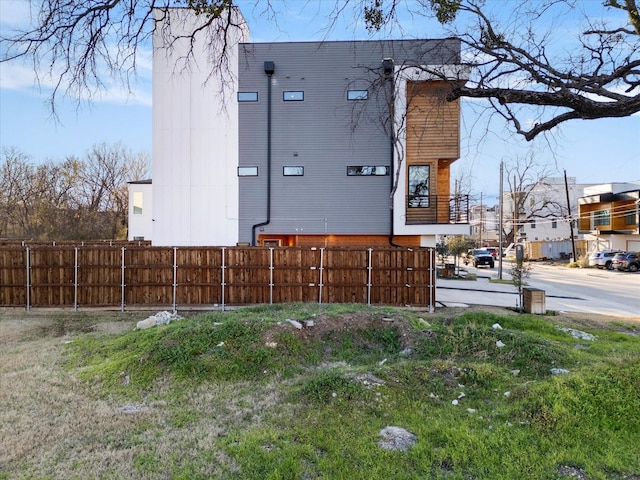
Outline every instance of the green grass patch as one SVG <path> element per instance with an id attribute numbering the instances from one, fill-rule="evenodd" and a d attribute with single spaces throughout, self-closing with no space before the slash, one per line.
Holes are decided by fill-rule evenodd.
<path id="1" fill-rule="evenodd" d="M 579 469 L 586 478 L 618 478 L 640 474 L 640 382 L 640 338 L 620 331 L 624 326 L 587 331 L 597 337 L 592 341 L 577 339 L 561 329 L 562 316 L 473 313 L 437 316 L 406 310 L 348 305 L 285 305 L 209 313 L 153 329 L 110 336 L 83 333 L 68 348 L 67 368 L 96 390 L 120 398 L 152 399 L 163 404 L 162 415 L 145 417 L 130 433 L 130 442 L 138 451 L 133 457 L 131 471 L 139 477 L 296 479 L 301 478 L 398 479 L 428 478 L 441 479 L 559 479 L 563 468 Z M 417 443 L 407 451 L 383 451 L 378 445 L 380 429 L 390 425 L 406 428 L 417 436 Z M 166 435 L 171 439 L 172 453 L 167 459 L 142 439 L 160 441 Z M 316 320 L 316 330 L 285 328 L 287 318 Z M 200 438 L 224 425 L 223 432 L 202 447 Z M 553 376 L 551 368 L 565 368 L 571 373 Z M 333 329 L 322 328 L 322 322 L 335 322 Z M 131 380 L 125 386 L 123 371 Z"/>

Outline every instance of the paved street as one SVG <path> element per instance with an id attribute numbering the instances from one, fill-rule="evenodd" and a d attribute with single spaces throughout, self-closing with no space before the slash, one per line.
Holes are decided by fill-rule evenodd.
<path id="1" fill-rule="evenodd" d="M 634 273 L 602 270 L 590 268 L 570 268 L 560 265 L 551 265 L 531 262 L 532 269 L 530 277 L 526 280 L 527 286 L 544 290 L 547 310 L 582 312 L 617 316 L 640 321 L 640 272 Z M 478 281 L 438 279 L 436 299 L 439 305 L 452 306 L 463 304 L 486 305 L 516 307 L 518 299 L 516 288 L 511 284 L 490 283 L 489 278 L 498 278 L 498 264 L 494 269 L 482 268 L 464 267 L 467 271 L 478 275 Z M 503 261 L 503 279 L 510 279 L 509 272 L 511 268 L 510 262 Z"/>

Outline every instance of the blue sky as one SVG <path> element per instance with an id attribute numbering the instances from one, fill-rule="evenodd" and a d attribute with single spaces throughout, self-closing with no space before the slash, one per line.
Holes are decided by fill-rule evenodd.
<path id="1" fill-rule="evenodd" d="M 147 47 L 140 61 L 139 78 L 129 93 L 115 83 L 93 101 L 78 108 L 74 99 L 64 100 L 57 105 L 58 121 L 53 120 L 47 101 L 49 91 L 46 79 L 38 88 L 30 65 L 21 63 L 0 64 L 0 147 L 14 147 L 38 162 L 48 159 L 59 160 L 72 155 L 81 156 L 95 144 L 104 142 L 111 144 L 119 142 L 134 151 L 151 152 L 151 75 L 149 50 Z M 552 145 L 541 139 L 529 143 L 507 132 L 503 124 L 492 123 L 487 133 L 469 101 L 463 101 L 462 120 L 462 156 L 454 165 L 454 177 L 464 171 L 471 179 L 472 192 L 490 197 L 499 191 L 499 164 L 532 151 L 538 162 L 546 164 L 560 176 L 566 171 L 580 183 L 598 183 L 640 181 L 640 114 L 625 118 L 567 122 L 554 132 Z M 286 4 L 275 2 L 279 12 L 277 25 L 261 16 L 253 1 L 246 0 L 242 11 L 249 25 L 252 41 L 293 41 L 371 39 L 365 29 L 348 14 L 344 17 L 345 21 L 328 30 L 326 15 L 333 7 L 333 0 L 289 0 Z M 436 38 L 445 34 L 437 23 L 405 16 L 402 20 L 402 32 L 396 32 L 393 38 Z M 4 33 L 13 26 L 23 24 L 29 16 L 29 2 L 24 0 L 0 0 L 0 28 Z M 588 0 L 587 6 L 599 7 L 600 1 Z"/>

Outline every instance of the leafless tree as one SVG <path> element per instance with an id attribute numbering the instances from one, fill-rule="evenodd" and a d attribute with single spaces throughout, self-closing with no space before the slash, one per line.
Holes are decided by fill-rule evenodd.
<path id="1" fill-rule="evenodd" d="M 50 161 L 37 165 L 33 164 L 27 156 L 11 148 L 3 149 L 4 160 L 1 167 L 0 194 L 0 237 L 43 238 L 56 235 L 56 225 L 59 220 L 60 212 L 65 210 L 71 197 L 71 192 L 76 180 L 72 165 L 65 162 L 60 164 Z"/>
<path id="2" fill-rule="evenodd" d="M 26 196 L 24 190 L 28 183 L 28 180 L 31 174 L 30 162 L 28 157 L 14 148 L 4 148 L 2 152 L 3 160 L 0 170 L 0 237 L 11 237 L 15 234 L 17 227 L 21 223 L 21 217 L 24 209 L 22 202 Z"/>
<path id="3" fill-rule="evenodd" d="M 567 217 L 567 206 L 556 198 L 543 194 L 558 185 L 552 185 L 549 181 L 553 172 L 548 166 L 539 163 L 532 152 L 525 157 L 520 157 L 505 161 L 505 168 L 506 188 L 504 193 L 503 212 L 504 217 L 503 228 L 504 241 L 508 244 L 515 241 L 518 231 L 522 226 L 538 219 L 545 218 L 553 219 Z"/>
<path id="4" fill-rule="evenodd" d="M 3 161 L 0 169 L 0 237 L 55 240 L 76 239 L 122 238 L 127 236 L 125 231 L 128 209 L 127 182 L 144 178 L 148 171 L 149 161 L 145 155 L 135 155 L 119 145 L 109 146 L 102 144 L 93 147 L 84 160 L 71 157 L 59 162 L 50 160 L 41 164 L 35 164 L 25 155 L 12 148 L 3 149 Z"/>
<path id="5" fill-rule="evenodd" d="M 584 25 L 564 21 L 563 15 L 577 10 L 589 0 L 522 0 L 505 2 L 512 14 L 499 16 L 505 21 L 497 21 L 490 8 L 497 3 L 478 0 L 336 0 L 330 21 L 358 13 L 369 29 L 381 31 L 398 23 L 401 12 L 416 16 L 435 17 L 464 43 L 464 62 L 471 74 L 465 83 L 453 82 L 447 99 L 472 98 L 486 100 L 492 112 L 507 121 L 517 133 L 530 140 L 568 120 L 625 117 L 640 111 L 640 19 L 636 0 L 602 0 L 602 16 L 584 16 Z M 0 62 L 29 59 L 37 76 L 49 75 L 56 81 L 50 99 L 54 113 L 57 96 L 62 92 L 78 99 L 90 97 L 104 87 L 107 77 L 117 77 L 128 88 L 136 73 L 138 53 L 161 24 L 165 43 L 170 47 L 176 41 L 194 42 L 198 33 L 204 31 L 208 48 L 214 52 L 211 75 L 224 75 L 228 62 L 228 48 L 243 24 L 236 12 L 238 0 L 53 0 L 42 0 L 34 4 L 34 20 L 31 26 L 0 38 Z M 195 30 L 179 38 L 171 38 L 169 7 L 185 7 L 194 11 L 201 20 Z M 273 6 L 275 0 L 255 0 L 254 9 L 262 11 L 266 20 L 277 21 L 279 13 Z M 607 23 L 607 13 L 624 11 L 626 20 L 614 25 Z M 187 68 L 191 50 L 176 68 Z M 446 76 L 435 70 L 429 73 Z M 568 38 L 574 42 L 567 47 Z"/>

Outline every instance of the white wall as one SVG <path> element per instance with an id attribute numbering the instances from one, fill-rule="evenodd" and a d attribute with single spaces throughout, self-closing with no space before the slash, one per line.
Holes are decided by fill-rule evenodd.
<path id="1" fill-rule="evenodd" d="M 527 241 L 536 241 L 569 239 L 571 235 L 571 223 L 566 219 L 567 207 L 566 189 L 563 176 L 547 178 L 530 190 L 529 196 L 524 205 L 525 212 L 521 217 L 522 221 L 529 216 L 532 209 L 537 209 L 546 202 L 553 202 L 542 212 L 548 216 L 535 218 L 535 227 L 530 223 L 526 223 L 518 228 L 517 237 L 525 236 Z M 571 216 L 574 220 L 578 215 L 578 198 L 582 197 L 586 188 L 591 185 L 577 184 L 575 177 L 568 177 L 567 182 L 571 207 Z M 512 192 L 505 191 L 503 195 L 504 202 L 503 211 L 506 224 L 510 225 L 513 214 Z M 578 238 L 578 228 L 573 221 L 573 230 L 575 238 Z M 534 205 L 530 205 L 533 200 Z"/>
<path id="2" fill-rule="evenodd" d="M 236 99 L 237 87 L 238 42 L 248 40 L 246 30 L 233 30 L 232 38 L 228 39 L 226 70 L 221 72 L 213 63 L 220 59 L 218 34 L 213 27 L 197 34 L 192 57 L 185 63 L 190 46 L 186 39 L 175 40 L 177 36 L 190 34 L 201 20 L 186 9 L 170 9 L 170 36 L 162 26 L 157 26 L 154 35 L 153 80 L 153 228 L 152 241 L 154 245 L 235 245 L 238 240 L 238 112 Z"/>
<path id="3" fill-rule="evenodd" d="M 585 234 L 583 238 L 589 242 L 589 251 L 599 251 L 611 249 L 626 251 L 636 251 L 640 252 L 640 235 L 632 234 L 601 234 L 597 235 L 591 234 Z"/>

